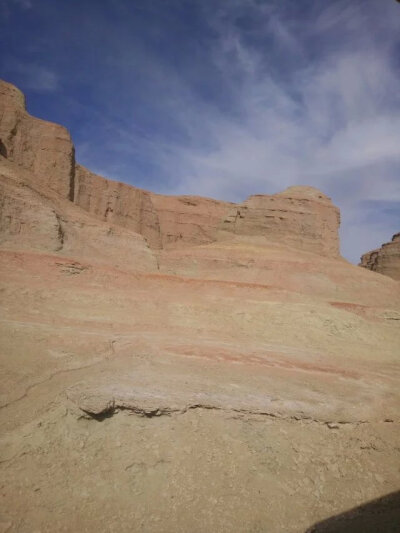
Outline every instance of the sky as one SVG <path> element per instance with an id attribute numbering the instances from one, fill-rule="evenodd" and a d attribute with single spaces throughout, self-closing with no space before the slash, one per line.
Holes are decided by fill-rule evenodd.
<path id="1" fill-rule="evenodd" d="M 0 0 L 0 77 L 17 85 L 26 95 L 30 114 L 67 126 L 75 143 L 77 161 L 98 174 L 163 194 L 195 194 L 239 203 L 252 194 L 274 194 L 293 184 L 317 186 L 341 208 L 342 221 L 340 230 L 342 255 L 356 264 L 361 254 L 386 242 L 400 229 L 400 2 L 387 0 Z"/>

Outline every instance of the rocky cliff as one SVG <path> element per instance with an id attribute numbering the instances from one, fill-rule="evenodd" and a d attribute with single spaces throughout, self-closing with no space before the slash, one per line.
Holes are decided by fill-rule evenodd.
<path id="1" fill-rule="evenodd" d="M 254 195 L 241 204 L 236 204 L 191 196 L 165 196 L 148 192 L 129 185 L 104 178 L 75 163 L 74 148 L 69 134 L 65 128 L 30 116 L 25 110 L 25 98 L 17 88 L 0 80 L 0 152 L 3 157 L 31 172 L 34 177 L 31 181 L 43 191 L 55 192 L 60 198 L 71 201 L 96 219 L 142 235 L 152 250 L 169 249 L 206 244 L 239 236 L 262 237 L 272 242 L 330 257 L 337 257 L 339 253 L 338 229 L 339 225 L 339 211 L 323 193 L 310 187 L 292 187 L 277 195 Z"/>
<path id="2" fill-rule="evenodd" d="M 76 165 L 74 192 L 74 202 L 82 208 L 100 220 L 108 221 L 139 233 L 145 237 L 151 248 L 157 249 L 209 243 L 215 240 L 217 227 L 221 219 L 229 208 L 230 204 L 205 198 L 188 196 L 165 196 L 151 193 L 126 184 L 104 178 L 93 173 L 80 165 Z"/>
<path id="3" fill-rule="evenodd" d="M 73 190 L 75 167 L 74 147 L 69 134 L 65 128 L 56 124 L 35 118 L 28 114 L 25 107 L 25 97 L 15 86 L 0 80 L 0 155 L 35 173 L 37 183 L 59 194 L 63 198 L 73 200 Z"/>
<path id="4" fill-rule="evenodd" d="M 340 221 L 340 213 L 328 197 L 315 188 L 309 187 L 295 186 L 275 195 L 252 195 L 245 202 L 232 207 L 220 225 L 221 230 L 244 236 L 262 236 L 270 240 L 287 246 L 309 251 L 326 256 L 335 257 L 339 256 L 339 250 L 338 229 Z"/>
<path id="5" fill-rule="evenodd" d="M 64 129 L 28 116 L 21 92 L 4 82 L 1 86 L 0 153 L 0 477 L 2 481 L 0 531 L 56 533 L 63 531 L 146 533 L 217 531 L 221 533 L 260 531 L 297 533 L 328 517 L 399 489 L 398 463 L 400 435 L 400 283 L 343 261 L 338 254 L 339 212 L 325 195 L 310 187 L 293 187 L 277 195 L 255 195 L 238 205 L 190 196 L 162 196 L 103 178 L 75 164 L 71 140 Z"/>
<path id="6" fill-rule="evenodd" d="M 392 241 L 384 244 L 378 249 L 373 250 L 362 255 L 359 266 L 363 267 L 368 269 L 391 277 L 396 280 L 400 280 L 400 233 L 396 233 L 392 238 Z"/>
<path id="7" fill-rule="evenodd" d="M 161 247 L 160 225 L 157 213 L 155 209 L 149 192 L 118 182 L 106 179 L 93 173 L 81 165 L 76 165 L 74 189 L 74 203 L 99 220 L 106 221 L 131 230 L 144 236 L 151 247 L 156 249 Z"/>
<path id="8" fill-rule="evenodd" d="M 52 253 L 94 262 L 149 272 L 157 270 L 157 261 L 142 235 L 131 230 L 108 222 L 97 220 L 68 200 L 61 197 L 53 191 L 37 183 L 37 175 L 16 165 L 0 156 L 0 248 L 11 250 L 28 250 Z"/>

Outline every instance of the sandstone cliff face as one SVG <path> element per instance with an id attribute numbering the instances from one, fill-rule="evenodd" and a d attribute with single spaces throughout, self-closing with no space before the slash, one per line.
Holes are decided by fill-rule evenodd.
<path id="1" fill-rule="evenodd" d="M 243 203 L 232 207 L 228 215 L 221 223 L 220 229 L 237 235 L 260 236 L 274 242 L 327 256 L 335 257 L 339 256 L 339 246 L 338 231 L 340 220 L 339 210 L 333 205 L 328 197 L 316 189 L 309 187 L 290 187 L 283 192 L 275 195 L 252 195 Z"/>
<path id="2" fill-rule="evenodd" d="M 62 233 L 59 219 L 51 205 L 45 203 L 41 195 L 17 181 L 12 180 L 4 171 L 3 165 L 5 161 L 0 161 L 0 246 L 10 248 L 26 248 L 56 252 L 62 248 Z"/>
<path id="3" fill-rule="evenodd" d="M 400 280 L 400 233 L 398 233 L 393 236 L 392 241 L 384 244 L 378 249 L 365 253 L 361 258 L 360 266 L 368 269 L 391 277 L 396 280 Z"/>
<path id="4" fill-rule="evenodd" d="M 9 115 L 0 115 L 3 128 L 0 163 L 0 476 L 3 480 L 0 531 L 16 532 L 105 531 L 163 533 L 167 531 L 194 531 L 299 533 L 317 521 L 398 490 L 398 454 L 400 438 L 400 327 L 400 283 L 337 258 L 338 211 L 323 194 L 311 188 L 293 188 L 274 196 L 253 196 L 239 206 L 196 197 L 162 197 L 102 178 L 79 166 L 51 175 L 52 164 L 58 165 L 58 151 L 38 150 L 35 137 L 21 149 L 17 135 L 9 137 L 5 127 Z M 20 92 L 13 92 L 15 109 L 26 126 Z M 377 530 L 387 529 L 381 520 L 387 508 L 378 513 Z M 35 172 L 37 161 L 50 169 L 48 174 Z M 28 140 L 33 132 L 18 127 Z"/>
<path id="5" fill-rule="evenodd" d="M 73 200 L 73 187 L 75 166 L 74 149 L 69 133 L 64 127 L 32 117 L 26 112 L 24 96 L 17 88 L 10 84 L 0 80 L 0 155 L 33 172 L 36 176 L 37 182 L 67 199 Z"/>
<path id="6" fill-rule="evenodd" d="M 100 220 L 108 221 L 139 233 L 145 237 L 152 249 L 168 249 L 207 244 L 235 236 L 263 237 L 270 241 L 326 256 L 335 257 L 339 255 L 338 229 L 340 221 L 339 210 L 331 202 L 329 198 L 316 189 L 309 187 L 292 187 L 276 195 L 254 195 L 240 205 L 194 196 L 168 196 L 151 193 L 126 184 L 106 179 L 91 172 L 80 165 L 76 165 L 75 177 L 74 202 Z"/>
<path id="7" fill-rule="evenodd" d="M 223 218 L 228 212 L 232 204 L 211 199 L 194 196 L 167 196 L 151 194 L 152 202 L 157 212 L 160 223 L 161 238 L 162 248 L 169 249 L 208 244 L 217 240 L 217 231 L 220 223 Z"/>
<path id="8" fill-rule="evenodd" d="M 0 248 L 11 250 L 24 250 L 54 253 L 92 262 L 112 265 L 135 270 L 151 272 L 157 270 L 157 261 L 142 235 L 114 224 L 96 220 L 71 202 L 61 197 L 37 183 L 37 176 L 0 156 Z"/>
<path id="9" fill-rule="evenodd" d="M 152 248 L 157 249 L 162 247 L 162 243 L 158 215 L 152 202 L 152 198 L 149 192 L 118 182 L 106 179 L 91 172 L 83 166 L 76 165 L 74 192 L 74 203 L 98 219 L 109 222 L 143 235 Z"/>
<path id="10" fill-rule="evenodd" d="M 16 88 L 5 82 L 0 82 L 0 155 L 33 173 L 35 184 L 45 190 L 54 191 L 61 198 L 70 200 L 97 220 L 115 225 L 142 235 L 153 250 L 202 245 L 239 236 L 255 237 L 260 236 L 271 242 L 277 242 L 283 245 L 332 257 L 339 256 L 338 232 L 339 211 L 324 194 L 309 187 L 293 187 L 277 195 L 256 195 L 237 205 L 205 198 L 189 196 L 176 197 L 159 195 L 101 177 L 75 163 L 74 148 L 67 130 L 60 126 L 31 117 L 26 111 L 24 95 Z"/>
<path id="11" fill-rule="evenodd" d="M 139 233 L 144 236 L 151 248 L 156 249 L 204 244 L 215 241 L 217 226 L 230 204 L 205 198 L 186 196 L 177 197 L 154 194 L 123 183 L 107 179 L 97 175 L 80 165 L 76 165 L 74 195 L 74 202 L 82 208 L 100 220 L 107 221 Z"/>
<path id="12" fill-rule="evenodd" d="M 106 179 L 91 172 L 80 165 L 76 165 L 74 197 L 74 202 L 100 220 L 108 221 L 142 234 L 153 249 L 167 249 L 208 244 L 236 236 L 263 237 L 269 241 L 331 257 L 339 257 L 339 246 L 338 231 L 340 220 L 339 210 L 333 205 L 328 197 L 316 189 L 309 187 L 292 187 L 281 193 L 274 195 L 253 195 L 241 205 L 193 196 L 168 196 L 151 193 L 125 184 Z"/>

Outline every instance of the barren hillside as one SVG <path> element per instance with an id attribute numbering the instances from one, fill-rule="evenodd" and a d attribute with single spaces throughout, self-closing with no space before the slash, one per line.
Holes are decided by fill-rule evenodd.
<path id="1" fill-rule="evenodd" d="M 71 139 L 65 128 L 28 116 L 21 91 L 6 82 L 0 82 L 0 293 L 1 435 L 0 468 L 2 491 L 0 531 L 15 532 L 213 532 L 304 532 L 315 523 L 399 490 L 400 410 L 400 282 L 348 263 L 339 254 L 339 211 L 325 194 L 311 187 L 292 187 L 276 195 L 252 195 L 240 205 L 191 196 L 163 196 L 103 178 L 76 164 Z M 393 515 L 382 515 L 382 531 L 396 531 Z"/>

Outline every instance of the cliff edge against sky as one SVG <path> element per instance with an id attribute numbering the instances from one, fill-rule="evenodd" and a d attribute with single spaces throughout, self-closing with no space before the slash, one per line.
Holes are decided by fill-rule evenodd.
<path id="1" fill-rule="evenodd" d="M 111 531 L 160 533 L 194 531 L 300 533 L 322 520 L 398 490 L 398 452 L 400 445 L 400 328 L 400 282 L 351 264 L 339 256 L 339 211 L 325 194 L 311 187 L 291 187 L 276 195 L 254 195 L 238 205 L 199 197 L 159 195 L 97 176 L 76 163 L 73 144 L 66 129 L 27 115 L 23 94 L 9 83 L 0 82 L 0 364 L 2 368 L 0 396 L 0 469 L 3 509 L 0 525 L 7 532 Z"/>

